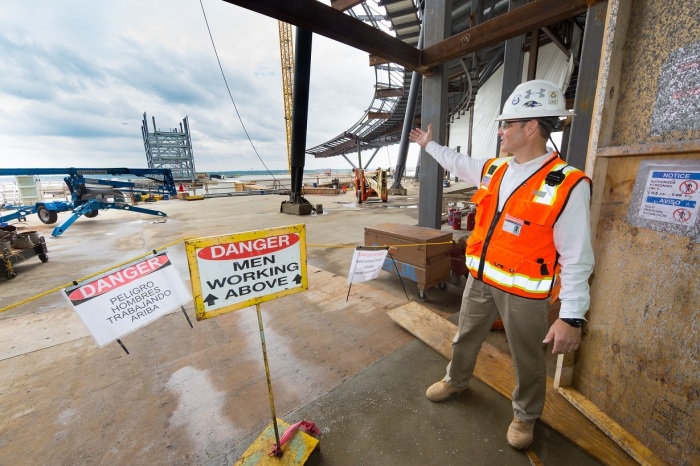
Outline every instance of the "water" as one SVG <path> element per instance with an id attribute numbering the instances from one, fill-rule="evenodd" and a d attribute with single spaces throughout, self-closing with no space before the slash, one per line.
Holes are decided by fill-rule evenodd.
<path id="1" fill-rule="evenodd" d="M 288 170 L 239 170 L 237 171 L 212 171 L 206 172 L 208 176 L 215 175 L 223 175 L 228 178 L 251 179 L 259 178 L 262 179 L 270 179 L 280 177 L 290 177 Z M 322 170 L 321 168 L 316 170 L 304 170 L 304 178 L 310 178 L 318 176 L 326 178 L 348 176 L 352 175 L 352 170 L 348 169 Z"/>
<path id="2" fill-rule="evenodd" d="M 215 182 L 212 190 L 227 189 L 228 182 L 248 182 L 269 188 L 282 189 L 289 189 L 291 185 L 291 177 L 287 170 L 239 170 L 235 171 L 213 171 L 205 172 L 208 180 L 211 175 L 221 175 L 227 177 L 217 186 Z M 330 184 L 332 179 L 339 178 L 341 182 L 353 178 L 352 170 L 341 170 L 319 169 L 317 170 L 305 170 L 304 174 L 303 183 L 308 185 L 323 184 Z M 15 176 L 0 176 L 0 204 L 14 205 L 22 202 L 17 188 Z M 63 181 L 66 175 L 36 175 L 43 191 L 50 197 L 65 197 Z M 144 179 L 131 175 L 93 175 L 86 178 L 95 178 L 125 181 L 139 181 Z"/>
<path id="3" fill-rule="evenodd" d="M 219 175 L 223 175 L 229 178 L 238 178 L 243 180 L 260 179 L 272 179 L 278 177 L 284 178 L 289 176 L 288 170 L 237 170 L 233 171 L 206 171 L 205 173 L 210 176 L 214 174 Z M 325 178 L 351 176 L 353 171 L 349 169 L 339 169 L 327 170 L 320 169 L 316 170 L 304 170 L 304 178 L 321 177 Z M 39 180 L 43 182 L 58 182 L 63 181 L 65 175 L 39 175 Z M 93 178 L 127 180 L 135 177 L 128 175 L 119 175 L 97 176 Z M 15 184 L 15 176 L 0 176 L 0 185 Z"/>

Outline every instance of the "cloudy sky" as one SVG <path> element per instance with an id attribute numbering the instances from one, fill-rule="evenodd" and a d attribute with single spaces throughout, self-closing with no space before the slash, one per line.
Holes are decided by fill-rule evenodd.
<path id="1" fill-rule="evenodd" d="M 159 128 L 174 128 L 188 115 L 192 136 L 197 171 L 265 169 L 247 138 L 226 89 L 209 36 L 199 0 L 60 0 L 4 0 L 0 15 L 0 55 L 2 62 L 0 85 L 0 167 L 146 167 L 141 128 L 143 113 L 155 118 Z M 235 104 L 258 153 L 269 169 L 287 169 L 277 21 L 218 0 L 203 0 L 204 8 Z M 314 34 L 313 43 L 307 148 L 326 141 L 357 123 L 371 102 L 375 78 L 365 53 Z M 351 168 L 344 158 L 317 159 L 307 155 L 306 168 Z M 376 157 L 372 167 L 395 165 L 397 159 L 387 150 Z"/>

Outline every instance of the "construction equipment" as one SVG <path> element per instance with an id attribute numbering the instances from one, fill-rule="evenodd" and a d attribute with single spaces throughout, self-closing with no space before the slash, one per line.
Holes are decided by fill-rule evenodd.
<path id="1" fill-rule="evenodd" d="M 284 108 L 284 112 L 286 135 L 286 142 L 288 161 L 288 168 L 291 175 L 291 137 L 293 90 L 293 80 L 294 58 L 292 39 L 292 25 L 278 20 L 280 48 L 282 82 L 283 86 Z"/>
<path id="2" fill-rule="evenodd" d="M 0 217 L 0 224 L 16 219 L 22 219 L 28 215 L 36 213 L 42 223 L 52 224 L 57 222 L 59 212 L 72 211 L 72 215 L 52 231 L 52 236 L 59 236 L 81 216 L 92 218 L 97 216 L 99 210 L 118 209 L 165 217 L 167 213 L 133 206 L 125 202 L 124 192 L 132 193 L 134 199 L 140 198 L 144 193 L 148 196 L 159 195 L 176 196 L 176 189 L 171 170 L 167 169 L 94 168 L 34 168 L 0 169 L 0 176 L 35 175 L 67 175 L 64 180 L 70 192 L 71 201 L 40 201 L 28 206 L 4 206 L 15 211 L 11 214 Z M 86 178 L 85 176 L 115 176 L 126 175 L 144 178 L 144 181 L 136 181 L 129 179 Z"/>
<path id="3" fill-rule="evenodd" d="M 388 198 L 387 177 L 387 171 L 380 168 L 375 171 L 366 172 L 364 169 L 354 168 L 354 185 L 358 203 L 364 202 L 371 197 L 380 197 L 382 202 L 387 202 Z"/>
<path id="4" fill-rule="evenodd" d="M 0 227 L 0 273 L 4 274 L 8 279 L 16 278 L 17 272 L 14 270 L 16 265 L 33 257 L 38 257 L 42 263 L 49 260 L 47 253 L 47 247 L 44 238 L 35 232 L 25 232 L 17 234 L 14 226 Z"/>

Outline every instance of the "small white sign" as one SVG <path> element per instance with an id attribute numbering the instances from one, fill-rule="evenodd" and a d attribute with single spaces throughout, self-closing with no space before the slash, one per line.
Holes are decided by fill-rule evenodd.
<path id="1" fill-rule="evenodd" d="M 383 264 L 388 252 L 386 248 L 380 249 L 356 249 L 354 252 L 347 281 L 349 284 L 362 282 L 372 280 L 377 278 L 382 269 Z"/>
<path id="2" fill-rule="evenodd" d="M 694 225 L 697 220 L 700 209 L 700 171 L 684 170 L 651 170 L 648 176 L 639 212 L 639 216 L 646 219 L 660 221 L 688 227 Z"/>
<path id="3" fill-rule="evenodd" d="M 92 280 L 62 290 L 65 297 L 91 333 L 97 344 L 101 347 L 127 334 L 156 320 L 190 301 L 191 296 L 165 252 L 131 264 Z"/>

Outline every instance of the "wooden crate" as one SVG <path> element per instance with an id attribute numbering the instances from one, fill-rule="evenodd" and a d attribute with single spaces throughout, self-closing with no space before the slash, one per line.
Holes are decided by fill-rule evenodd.
<path id="1" fill-rule="evenodd" d="M 386 223 L 370 227 L 365 227 L 365 246 L 375 246 L 392 245 L 397 246 L 396 251 L 391 253 L 394 259 L 409 265 L 424 268 L 436 263 L 440 262 L 449 257 L 452 247 L 453 233 L 434 229 L 404 224 Z"/>

